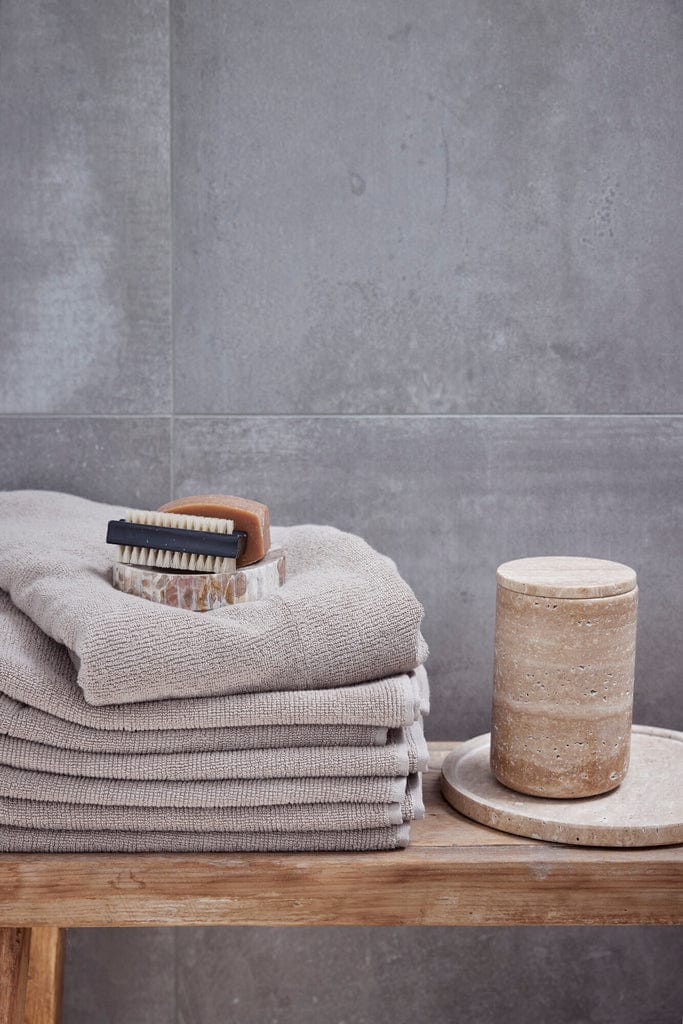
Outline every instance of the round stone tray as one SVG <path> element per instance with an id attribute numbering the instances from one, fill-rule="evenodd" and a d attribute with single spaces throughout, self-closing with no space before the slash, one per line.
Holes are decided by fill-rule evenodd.
<path id="1" fill-rule="evenodd" d="M 279 547 L 272 547 L 261 561 L 238 569 L 233 573 L 183 573 L 118 563 L 114 563 L 112 579 L 114 587 L 126 593 L 141 597 L 154 602 L 189 610 L 204 612 L 226 605 L 256 601 L 276 592 L 285 581 L 285 551 Z"/>
<path id="2" fill-rule="evenodd" d="M 442 768 L 441 785 L 443 795 L 451 805 L 467 817 L 502 831 L 536 839 L 583 846 L 633 847 L 668 845 L 683 842 L 683 733 L 664 729 L 635 725 L 632 730 L 630 765 L 625 779 L 617 789 L 603 795 L 578 799 L 549 799 L 520 794 L 505 787 L 496 780 L 490 771 L 490 734 L 479 736 L 465 743 L 447 755 Z"/>

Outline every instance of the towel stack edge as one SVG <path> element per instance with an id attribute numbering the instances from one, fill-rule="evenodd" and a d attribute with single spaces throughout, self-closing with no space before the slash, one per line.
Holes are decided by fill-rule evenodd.
<path id="1" fill-rule="evenodd" d="M 421 778 L 429 763 L 422 719 L 429 713 L 429 684 L 422 663 L 428 652 L 420 633 L 421 607 L 393 563 L 358 538 L 329 527 L 304 526 L 282 529 L 278 541 L 288 550 L 288 579 L 276 598 L 201 614 L 166 608 L 113 590 L 108 579 L 110 554 L 102 542 L 103 526 L 119 510 L 71 496 L 38 492 L 0 493 L 0 730 L 0 850 L 8 852 L 249 852 L 394 850 L 408 845 L 411 822 L 425 816 Z"/>
<path id="2" fill-rule="evenodd" d="M 61 648 L 0 594 L 0 624 L 11 617 L 14 643 L 0 652 L 0 849 L 6 852 L 225 852 L 351 851 L 400 849 L 408 845 L 410 824 L 424 815 L 420 780 L 429 760 L 422 721 L 429 708 L 429 685 L 424 667 L 386 679 L 334 689 L 243 694 L 92 707 L 86 702 L 75 681 L 75 670 Z"/>

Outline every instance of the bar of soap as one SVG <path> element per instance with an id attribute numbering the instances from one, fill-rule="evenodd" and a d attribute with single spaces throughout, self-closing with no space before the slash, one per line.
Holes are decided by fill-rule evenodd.
<path id="1" fill-rule="evenodd" d="M 115 563 L 113 567 L 113 584 L 116 589 L 158 603 L 199 612 L 209 611 L 222 606 L 257 601 L 277 592 L 285 581 L 285 553 L 282 548 L 273 547 L 259 563 L 232 573 L 175 573 L 151 568 Z"/>
<path id="2" fill-rule="evenodd" d="M 269 510 L 266 505 L 254 500 L 219 494 L 202 494 L 174 500 L 162 505 L 159 510 L 173 513 L 199 515 L 233 520 L 234 530 L 247 532 L 247 542 L 243 554 L 237 561 L 238 567 L 250 565 L 259 561 L 264 557 L 270 548 L 270 533 Z"/>

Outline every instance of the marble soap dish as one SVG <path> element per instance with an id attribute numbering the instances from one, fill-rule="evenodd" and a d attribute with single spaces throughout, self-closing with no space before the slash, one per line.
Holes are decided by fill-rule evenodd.
<path id="1" fill-rule="evenodd" d="M 263 559 L 253 564 L 239 568 L 234 572 L 202 573 L 187 573 L 133 565 L 116 562 L 113 567 L 113 586 L 119 590 L 158 603 L 193 611 L 203 612 L 227 605 L 256 601 L 276 592 L 285 582 L 286 562 L 284 548 L 272 546 Z"/>
<path id="2" fill-rule="evenodd" d="M 537 797 L 516 792 L 497 782 L 490 769 L 490 734 L 479 736 L 461 745 L 447 756 L 442 767 L 441 786 L 443 795 L 456 810 L 478 822 L 509 833 L 552 842 L 584 846 L 627 847 L 658 846 L 683 843 L 683 732 L 636 725 L 632 728 L 630 762 L 626 776 L 617 788 L 601 795 L 584 798 L 562 799 Z"/>

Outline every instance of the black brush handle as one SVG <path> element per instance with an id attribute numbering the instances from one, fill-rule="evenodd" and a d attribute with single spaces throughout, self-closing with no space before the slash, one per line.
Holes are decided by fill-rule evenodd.
<path id="1" fill-rule="evenodd" d="M 123 519 L 109 521 L 107 531 L 106 542 L 110 544 L 154 549 L 200 555 L 238 559 L 246 547 L 247 535 L 244 531 L 235 531 L 231 534 L 222 534 L 160 526 L 131 523 Z"/>

